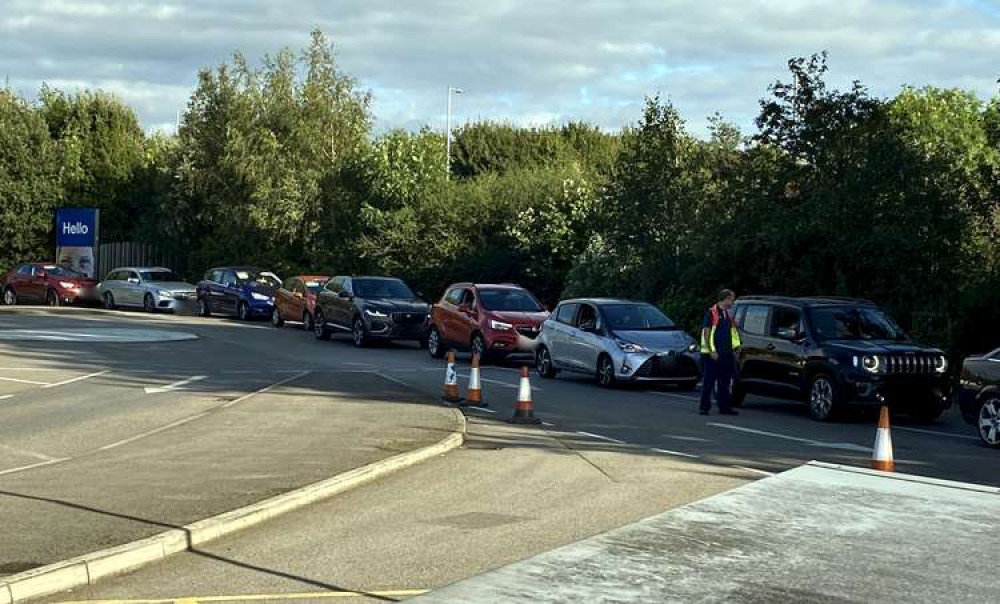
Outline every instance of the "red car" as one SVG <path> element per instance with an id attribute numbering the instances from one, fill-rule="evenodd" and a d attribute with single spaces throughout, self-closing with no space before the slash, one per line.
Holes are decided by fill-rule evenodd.
<path id="1" fill-rule="evenodd" d="M 304 276 L 297 276 L 286 279 L 276 293 L 274 307 L 272 314 L 272 324 L 276 327 L 282 327 L 286 321 L 301 322 L 303 329 L 311 332 L 314 326 L 315 308 L 317 294 L 324 286 L 330 278 L 330 276 L 306 275 Z"/>
<path id="2" fill-rule="evenodd" d="M 98 280 L 84 275 L 70 268 L 59 266 L 53 263 L 26 263 L 16 267 L 8 273 L 2 288 L 4 305 L 10 305 L 29 303 L 44 303 L 50 306 L 78 303 L 92 303 L 99 300 L 97 293 Z"/>
<path id="3" fill-rule="evenodd" d="M 458 283 L 449 287 L 440 301 L 432 306 L 429 320 L 428 351 L 434 358 L 441 358 L 448 348 L 467 349 L 480 354 L 481 359 L 500 358 L 517 353 L 532 353 L 542 323 L 550 314 L 528 290 L 513 284 L 484 284 Z"/>

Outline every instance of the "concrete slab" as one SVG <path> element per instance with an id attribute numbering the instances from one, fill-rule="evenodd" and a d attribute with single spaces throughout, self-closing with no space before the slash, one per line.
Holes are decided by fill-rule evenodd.
<path id="1" fill-rule="evenodd" d="M 793 602 L 1000 602 L 1000 583 L 996 579 L 995 562 L 1000 556 L 1000 539 L 996 538 L 997 519 L 1000 515 L 1000 491 L 994 488 L 813 463 L 575 544 L 563 547 L 415 598 L 412 602 Z"/>

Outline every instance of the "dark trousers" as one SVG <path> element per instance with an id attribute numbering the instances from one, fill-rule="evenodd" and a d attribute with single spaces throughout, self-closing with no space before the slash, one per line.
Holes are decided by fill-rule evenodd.
<path id="1" fill-rule="evenodd" d="M 715 391 L 718 408 L 723 411 L 732 409 L 731 386 L 735 365 L 734 355 L 727 353 L 720 353 L 717 360 L 713 360 L 710 355 L 703 355 L 703 381 L 701 394 L 700 409 L 705 411 L 710 410 L 713 391 Z"/>

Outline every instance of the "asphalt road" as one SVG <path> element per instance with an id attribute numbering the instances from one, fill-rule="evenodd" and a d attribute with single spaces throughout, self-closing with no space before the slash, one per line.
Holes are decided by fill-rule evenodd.
<path id="1" fill-rule="evenodd" d="M 681 505 L 813 459 L 867 467 L 876 430 L 872 418 L 829 424 L 814 422 L 803 405 L 750 396 L 739 417 L 701 416 L 696 413 L 696 394 L 660 389 L 602 390 L 583 377 L 532 378 L 536 414 L 546 423 L 537 427 L 510 427 L 499 420 L 511 413 L 518 383 L 517 363 L 483 368 L 484 390 L 490 409 L 469 411 L 471 439 L 466 448 L 409 471 L 215 544 L 209 552 L 185 554 L 161 565 L 58 600 L 117 598 L 189 598 L 195 596 L 308 592 L 319 598 L 335 589 L 422 591 Z M 163 345 L 101 346 L 74 369 L 81 375 L 107 369 L 133 375 L 169 366 L 172 378 L 185 379 L 210 369 L 236 376 L 301 371 L 371 373 L 432 396 L 440 392 L 445 366 L 412 345 L 390 345 L 356 350 L 346 338 L 323 343 L 293 327 L 276 330 L 263 323 L 243 325 L 228 320 L 81 311 L 60 312 L 54 319 L 41 310 L 29 314 L 0 312 L 0 329 L 12 325 L 168 325 L 207 337 L 213 343 L 204 355 L 165 353 Z M 995 469 L 998 452 L 983 447 L 953 409 L 933 425 L 894 425 L 897 471 L 990 485 L 1000 485 Z M 65 343 L 0 343 L 5 359 L 64 369 Z M 467 356 L 460 355 L 462 388 L 465 384 Z M 32 384 L 10 382 L 10 388 L 34 388 Z"/>

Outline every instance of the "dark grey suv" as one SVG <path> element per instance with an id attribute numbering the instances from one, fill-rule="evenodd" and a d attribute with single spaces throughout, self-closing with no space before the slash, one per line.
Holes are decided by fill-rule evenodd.
<path id="1" fill-rule="evenodd" d="M 329 280 L 317 296 L 314 329 L 315 337 L 326 341 L 335 332 L 351 334 L 354 346 L 362 347 L 374 340 L 404 340 L 417 341 L 426 346 L 429 305 L 415 293 L 400 279 L 383 277 L 359 277 L 337 276 Z"/>

